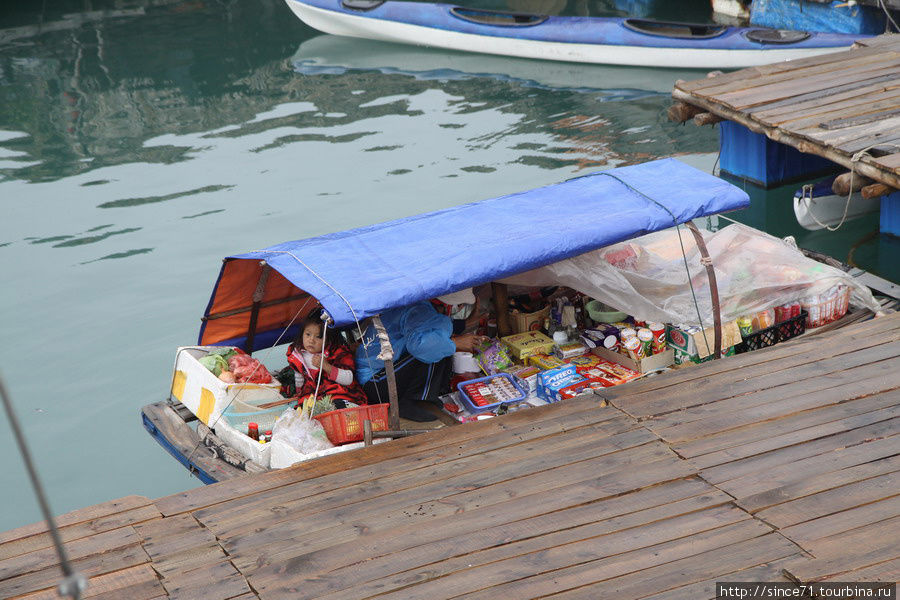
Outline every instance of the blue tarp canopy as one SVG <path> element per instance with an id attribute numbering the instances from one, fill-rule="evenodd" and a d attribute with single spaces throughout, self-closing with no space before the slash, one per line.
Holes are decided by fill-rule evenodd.
<path id="1" fill-rule="evenodd" d="M 285 328 L 319 302 L 339 326 L 348 325 L 390 309 L 517 274 L 699 217 L 749 206 L 748 194 L 725 181 L 670 158 L 581 176 L 558 184 L 365 227 L 277 245 L 262 250 L 227 257 L 205 314 L 199 343 L 245 345 L 248 331 L 255 329 L 254 350 L 290 340 L 283 335 Z M 272 267 L 262 285 L 263 264 Z M 252 311 L 255 291 L 258 309 Z"/>

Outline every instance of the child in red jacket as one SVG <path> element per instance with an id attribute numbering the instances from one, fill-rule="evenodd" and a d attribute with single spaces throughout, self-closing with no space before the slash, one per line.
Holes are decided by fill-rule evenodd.
<path id="1" fill-rule="evenodd" d="M 324 322 L 314 314 L 301 323 L 300 334 L 288 348 L 287 353 L 288 362 L 294 372 L 297 392 L 296 396 L 301 399 L 315 392 L 318 381 L 318 398 L 329 395 L 337 408 L 345 408 L 348 401 L 357 404 L 367 404 L 367 396 L 357 381 L 354 374 L 354 356 L 336 331 L 328 330 L 323 344 Z"/>

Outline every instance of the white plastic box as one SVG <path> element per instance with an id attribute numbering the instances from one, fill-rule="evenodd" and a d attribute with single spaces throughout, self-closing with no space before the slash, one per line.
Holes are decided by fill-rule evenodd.
<path id="1" fill-rule="evenodd" d="M 178 347 L 175 362 L 171 392 L 172 396 L 183 404 L 205 425 L 216 424 L 225 408 L 236 402 L 255 405 L 281 400 L 280 383 L 276 380 L 268 384 L 240 383 L 226 383 L 222 381 L 199 362 L 199 358 L 206 356 L 215 346 Z"/>

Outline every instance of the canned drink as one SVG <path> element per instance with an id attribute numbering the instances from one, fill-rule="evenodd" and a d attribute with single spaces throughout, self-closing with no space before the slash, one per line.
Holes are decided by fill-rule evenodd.
<path id="1" fill-rule="evenodd" d="M 643 345 L 637 337 L 623 338 L 622 345 L 627 355 L 634 360 L 639 360 L 644 357 L 643 350 Z"/>
<path id="2" fill-rule="evenodd" d="M 664 324 L 656 322 L 648 323 L 648 329 L 653 333 L 652 350 L 653 355 L 663 352 L 667 348 L 666 335 L 666 328 Z"/>
<path id="3" fill-rule="evenodd" d="M 801 302 L 795 300 L 791 305 L 791 313 L 790 317 L 792 318 L 797 317 L 801 314 L 802 310 Z"/>
<path id="4" fill-rule="evenodd" d="M 785 313 L 785 308 L 787 308 L 787 314 L 789 315 L 790 310 L 789 306 L 778 306 L 774 308 L 775 319 L 775 323 L 780 323 L 786 320 Z"/>
<path id="5" fill-rule="evenodd" d="M 637 331 L 633 328 L 628 327 L 620 330 L 620 339 L 623 340 L 630 337 L 637 337 Z"/>
<path id="6" fill-rule="evenodd" d="M 649 328 L 640 328 L 637 333 L 637 337 L 643 347 L 643 352 L 645 356 L 650 356 L 654 353 L 652 348 L 654 335 Z"/>
<path id="7" fill-rule="evenodd" d="M 753 333 L 753 327 L 752 322 L 750 318 L 745 316 L 738 319 L 737 322 L 742 338 L 746 338 Z"/>
<path id="8" fill-rule="evenodd" d="M 618 351 L 619 339 L 614 335 L 609 335 L 603 340 L 603 344 L 606 349 L 613 351 Z"/>

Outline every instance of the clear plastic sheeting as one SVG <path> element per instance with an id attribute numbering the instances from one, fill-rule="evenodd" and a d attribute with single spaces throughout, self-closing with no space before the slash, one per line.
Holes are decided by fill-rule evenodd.
<path id="1" fill-rule="evenodd" d="M 583 254 L 503 280 L 508 284 L 530 286 L 565 285 L 643 320 L 699 326 L 698 311 L 706 328 L 712 324 L 712 306 L 708 277 L 693 236 L 686 228 L 671 228 Z M 842 271 L 806 257 L 793 245 L 755 229 L 734 223 L 715 233 L 702 231 L 715 270 L 723 320 L 731 320 L 811 296 L 826 293 L 836 285 L 845 285 L 851 290 L 851 305 L 877 311 L 881 309 L 869 290 Z M 690 286 L 684 258 L 690 271 Z"/>

